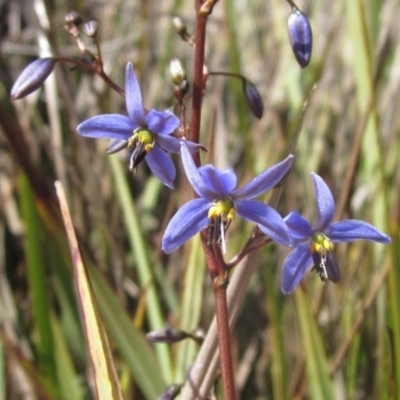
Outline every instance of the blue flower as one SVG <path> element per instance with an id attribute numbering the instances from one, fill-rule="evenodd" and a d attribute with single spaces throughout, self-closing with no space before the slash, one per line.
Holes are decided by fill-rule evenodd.
<path id="1" fill-rule="evenodd" d="M 198 232 L 208 227 L 208 244 L 218 244 L 225 253 L 225 232 L 231 222 L 237 215 L 249 221 L 256 223 L 264 233 L 277 242 L 288 246 L 291 242 L 286 225 L 280 215 L 271 207 L 261 202 L 252 199 L 270 189 L 278 183 L 289 170 L 292 164 L 293 156 L 289 156 L 282 162 L 270 168 L 259 175 L 250 182 L 241 188 L 235 189 L 237 182 L 237 177 L 232 169 L 221 171 L 208 164 L 197 169 L 185 143 L 182 143 L 181 153 L 184 169 L 191 184 L 199 197 L 190 201 L 181 207 L 168 224 L 162 240 L 162 248 L 166 253 L 170 253 Z"/>
<path id="2" fill-rule="evenodd" d="M 148 113 L 144 110 L 139 83 L 134 73 L 132 64 L 128 63 L 126 67 L 125 90 L 126 105 L 128 116 L 117 114 L 106 114 L 93 117 L 80 124 L 77 128 L 78 133 L 85 137 L 113 139 L 107 153 L 117 152 L 126 146 L 130 152 L 130 163 L 129 168 L 135 172 L 139 163 L 144 159 L 153 173 L 168 187 L 173 188 L 173 182 L 177 173 L 173 163 L 166 152 L 179 153 L 181 140 L 172 135 L 173 131 L 179 126 L 180 120 L 173 114 L 152 109 Z M 191 151 L 195 150 L 201 146 L 188 141 Z"/>
<path id="3" fill-rule="evenodd" d="M 391 238 L 366 222 L 355 220 L 347 220 L 331 223 L 335 212 L 335 206 L 333 197 L 328 187 L 321 177 L 312 172 L 316 197 L 318 216 L 314 229 L 307 220 L 295 211 L 290 213 L 285 219 L 286 224 L 293 239 L 294 250 L 288 255 L 283 264 L 282 289 L 283 294 L 290 294 L 297 286 L 305 273 L 306 269 L 312 264 L 323 282 L 328 278 L 335 282 L 340 279 L 339 269 L 332 253 L 333 243 L 344 242 L 351 242 L 360 239 L 365 239 L 385 244 L 391 243 Z"/>

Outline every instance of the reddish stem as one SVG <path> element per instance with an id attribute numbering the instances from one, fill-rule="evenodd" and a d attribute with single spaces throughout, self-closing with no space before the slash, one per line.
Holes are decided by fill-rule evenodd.
<path id="1" fill-rule="evenodd" d="M 236 394 L 232 361 L 230 340 L 229 317 L 227 302 L 227 297 L 228 273 L 224 273 L 217 278 L 214 282 L 214 290 L 217 325 L 218 340 L 220 357 L 220 364 L 222 379 L 224 394 L 224 398 L 227 400 L 236 400 Z"/>
<path id="2" fill-rule="evenodd" d="M 201 237 L 206 259 L 207 267 L 214 285 L 216 314 L 218 330 L 218 340 L 220 363 L 225 400 L 235 400 L 236 398 L 233 369 L 232 361 L 229 324 L 229 317 L 227 303 L 226 291 L 228 283 L 228 271 L 222 255 L 220 249 L 211 245 L 207 245 L 207 235 L 204 231 Z M 203 74 L 205 47 L 205 40 L 207 19 L 218 0 L 196 0 L 196 5 L 197 15 L 194 70 L 192 104 L 191 133 L 190 138 L 194 143 L 199 143 L 201 119 L 201 109 L 204 85 L 204 78 Z M 193 156 L 196 166 L 200 166 L 200 156 L 198 151 Z"/>
<path id="3" fill-rule="evenodd" d="M 207 19 L 207 15 L 199 13 L 197 17 L 196 36 L 195 52 L 194 71 L 193 85 L 192 106 L 191 131 L 190 140 L 196 143 L 199 143 L 201 116 L 201 108 L 203 92 L 203 70 L 204 62 L 205 40 L 205 35 Z M 197 151 L 193 156 L 196 166 L 200 166 L 200 157 Z"/>

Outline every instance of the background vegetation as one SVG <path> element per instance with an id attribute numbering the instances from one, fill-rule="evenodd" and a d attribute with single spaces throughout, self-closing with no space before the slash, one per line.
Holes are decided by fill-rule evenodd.
<path id="1" fill-rule="evenodd" d="M 124 100 L 96 77 L 60 64 L 41 90 L 23 100 L 11 102 L 9 96 L 11 86 L 23 68 L 34 59 L 52 54 L 80 58 L 75 41 L 63 29 L 65 15 L 72 9 L 100 23 L 101 45 L 105 69 L 116 83 L 123 85 L 126 62 L 131 61 L 139 78 L 146 106 L 162 109 L 173 105 L 172 86 L 167 70 L 171 57 L 181 58 L 191 79 L 194 50 L 175 33 L 171 17 L 179 15 L 193 35 L 195 15 L 192 1 L 87 1 L 37 0 L 33 2 L 0 1 L 0 153 L 0 399 L 94 399 L 93 372 L 77 299 L 71 258 L 53 181 L 62 181 L 100 317 L 105 326 L 123 395 L 127 399 L 156 399 L 168 384 L 182 382 L 198 351 L 195 343 L 149 345 L 143 337 L 148 331 L 170 326 L 190 331 L 201 327 L 206 333 L 213 317 L 213 297 L 198 239 L 194 239 L 168 257 L 160 251 L 160 241 L 166 224 L 175 210 L 193 195 L 180 168 L 176 191 L 165 189 L 142 164 L 136 177 L 127 170 L 126 154 L 105 156 L 106 142 L 80 138 L 75 130 L 78 123 L 98 113 L 125 113 Z M 265 112 L 260 121 L 250 114 L 239 83 L 232 78 L 210 77 L 204 98 L 202 136 L 209 151 L 202 159 L 222 167 L 233 165 L 242 182 L 283 158 L 302 114 L 303 105 L 317 84 L 307 111 L 298 144 L 294 168 L 285 187 L 278 208 L 284 216 L 293 208 L 314 219 L 315 207 L 310 172 L 317 171 L 328 183 L 337 201 L 337 218 L 355 218 L 370 222 L 393 237 L 390 247 L 361 242 L 334 247 L 342 277 L 340 283 L 322 285 L 316 274 L 308 273 L 295 294 L 285 297 L 280 292 L 281 264 L 288 250 L 271 244 L 261 250 L 232 338 L 238 391 L 241 399 L 400 399 L 400 248 L 399 244 L 400 148 L 400 48 L 400 0 L 298 1 L 298 6 L 309 18 L 314 34 L 313 59 L 304 71 L 296 63 L 287 37 L 286 22 L 291 9 L 284 0 L 219 1 L 209 21 L 206 58 L 209 71 L 241 72 L 256 84 L 263 97 Z M 237 220 L 229 227 L 227 260 L 245 243 L 250 226 Z"/>

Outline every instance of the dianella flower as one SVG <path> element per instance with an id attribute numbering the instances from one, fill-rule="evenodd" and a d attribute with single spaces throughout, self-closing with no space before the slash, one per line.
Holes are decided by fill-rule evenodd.
<path id="1" fill-rule="evenodd" d="M 296 288 L 309 266 L 313 265 L 313 270 L 317 272 L 324 283 L 328 279 L 336 282 L 340 279 L 339 269 L 332 253 L 333 243 L 350 242 L 360 239 L 365 239 L 385 244 L 391 243 L 390 238 L 370 224 L 359 220 L 345 220 L 332 223 L 335 211 L 335 206 L 333 197 L 328 187 L 321 177 L 312 172 L 315 191 L 318 216 L 317 222 L 313 228 L 304 217 L 294 211 L 284 218 L 293 239 L 294 250 L 288 255 L 283 264 L 282 289 L 283 294 L 290 294 Z"/>
<path id="2" fill-rule="evenodd" d="M 226 248 L 225 241 L 225 232 L 232 221 L 238 216 L 257 224 L 264 233 L 277 242 L 286 245 L 291 243 L 287 228 L 281 216 L 271 207 L 259 201 L 253 199 L 276 185 L 290 169 L 293 159 L 292 155 L 288 156 L 284 161 L 268 169 L 241 188 L 235 190 L 237 183 L 237 178 L 232 168 L 222 171 L 211 165 L 207 165 L 197 168 L 185 143 L 182 143 L 181 154 L 184 168 L 189 181 L 199 197 L 190 201 L 181 207 L 173 217 L 167 227 L 162 240 L 162 248 L 166 253 L 170 253 L 194 235 L 203 229 L 208 228 L 208 240 L 209 244 L 220 246 L 224 254 Z"/>
<path id="3" fill-rule="evenodd" d="M 131 63 L 126 65 L 125 88 L 125 97 L 128 116 L 117 114 L 106 114 L 93 117 L 80 124 L 77 128 L 78 133 L 86 137 L 111 139 L 112 141 L 106 153 L 113 153 L 127 147 L 130 153 L 130 170 L 136 172 L 138 164 L 144 159 L 151 170 L 166 186 L 173 188 L 173 182 L 177 173 L 173 163 L 166 152 L 179 153 L 181 140 L 171 134 L 180 124 L 179 119 L 173 114 L 152 109 L 148 112 L 144 109 L 140 87 Z M 188 142 L 189 148 L 193 151 L 202 146 Z"/>

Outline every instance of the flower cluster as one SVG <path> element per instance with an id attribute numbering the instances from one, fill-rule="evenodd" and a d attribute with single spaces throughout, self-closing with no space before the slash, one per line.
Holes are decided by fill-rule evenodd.
<path id="1" fill-rule="evenodd" d="M 144 108 L 140 87 L 131 63 L 127 63 L 125 78 L 125 98 L 127 115 L 109 114 L 95 116 L 81 123 L 77 128 L 79 134 L 86 137 L 111 139 L 106 152 L 110 154 L 127 148 L 129 152 L 129 169 L 135 172 L 144 159 L 151 171 L 164 184 L 173 190 L 176 173 L 175 167 L 167 152 L 180 154 L 186 175 L 198 197 L 183 205 L 171 219 L 163 236 L 162 245 L 163 252 L 170 253 L 196 234 L 207 229 L 208 246 L 219 246 L 224 254 L 226 250 L 226 232 L 231 223 L 237 216 L 257 225 L 263 234 L 280 244 L 294 247 L 283 263 L 282 292 L 289 295 L 296 287 L 311 264 L 323 282 L 329 279 L 336 283 L 340 276 L 339 269 L 332 252 L 334 243 L 365 239 L 385 244 L 390 243 L 390 238 L 368 223 L 356 220 L 348 220 L 332 223 L 335 211 L 333 196 L 321 177 L 312 172 L 318 216 L 314 227 L 295 210 L 283 219 L 272 207 L 254 199 L 279 183 L 289 171 L 293 162 L 293 156 L 289 155 L 285 160 L 266 170 L 241 188 L 237 188 L 237 178 L 232 168 L 222 171 L 209 164 L 197 169 L 191 154 L 204 146 L 176 136 L 176 131 L 181 121 L 172 113 L 152 109 L 148 111 Z M 288 21 L 289 38 L 297 60 L 303 69 L 311 58 L 312 34 L 308 20 L 297 8 L 293 8 Z M 35 60 L 24 70 L 12 88 L 11 97 L 17 99 L 24 97 L 38 88 L 53 70 L 56 60 L 51 58 Z M 185 71 L 178 60 L 173 60 L 170 67 L 180 102 L 188 88 Z M 244 79 L 244 90 L 247 102 L 256 117 L 261 118 L 263 111 L 262 101 L 255 87 Z"/>
<path id="2" fill-rule="evenodd" d="M 335 210 L 334 200 L 328 187 L 316 173 L 312 174 L 315 189 L 318 217 L 315 227 L 311 227 L 310 223 L 294 210 L 284 220 L 272 207 L 254 199 L 277 185 L 289 171 L 293 162 L 293 156 L 289 155 L 285 160 L 266 170 L 241 188 L 237 188 L 237 178 L 232 168 L 222 171 L 211 165 L 204 165 L 197 169 L 191 154 L 202 146 L 179 138 L 173 135 L 180 122 L 176 115 L 152 109 L 148 112 L 144 109 L 139 84 L 129 62 L 126 68 L 125 90 L 126 104 L 128 116 L 113 114 L 95 116 L 80 124 L 76 130 L 83 136 L 112 139 L 107 153 L 115 152 L 127 147 L 130 153 L 130 169 L 135 171 L 139 163 L 144 159 L 154 174 L 166 185 L 171 188 L 176 174 L 174 165 L 166 152 L 180 153 L 186 175 L 198 197 L 190 201 L 181 207 L 169 222 L 162 239 L 162 250 L 166 253 L 170 253 L 200 231 L 207 229 L 208 245 L 219 246 L 224 254 L 226 250 L 226 232 L 232 221 L 238 216 L 257 225 L 264 234 L 277 243 L 294 248 L 283 263 L 282 292 L 289 295 L 296 288 L 308 267 L 312 265 L 324 283 L 328 279 L 337 282 L 340 276 L 339 269 L 332 252 L 334 243 L 365 239 L 387 244 L 390 238 L 365 221 L 349 220 L 332 223 Z M 289 23 L 289 34 L 297 60 L 302 67 L 307 66 L 311 53 L 311 30 L 305 16 L 297 10 L 293 10 Z"/>

